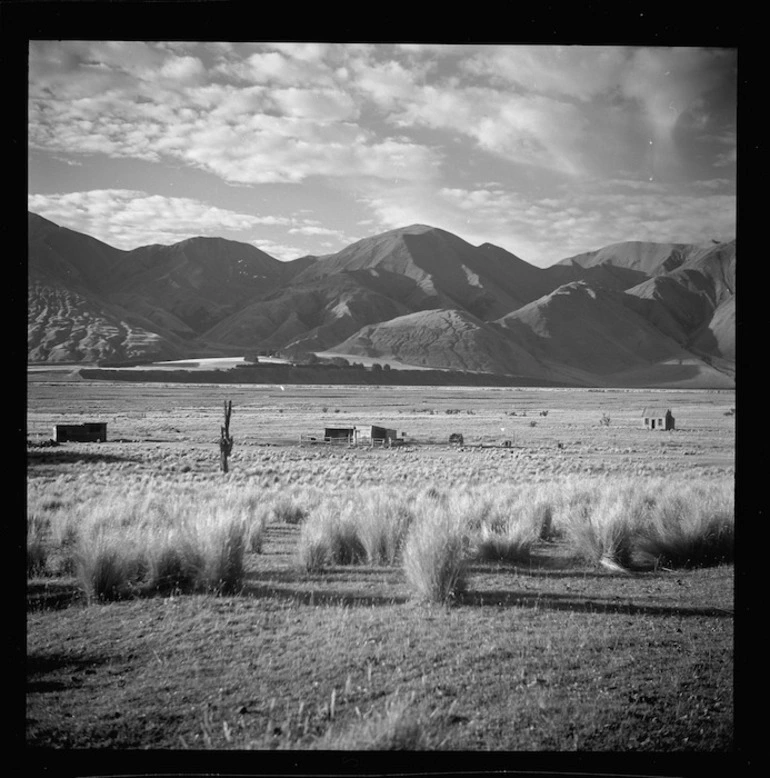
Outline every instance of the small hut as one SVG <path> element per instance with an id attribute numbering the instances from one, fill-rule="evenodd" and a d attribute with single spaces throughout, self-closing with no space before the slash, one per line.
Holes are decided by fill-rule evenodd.
<path id="1" fill-rule="evenodd" d="M 398 438 L 397 430 L 375 425 L 368 425 L 357 428 L 358 437 L 358 441 L 363 444 L 367 444 L 373 446 L 391 446 L 397 444 Z"/>
<path id="2" fill-rule="evenodd" d="M 344 444 L 352 445 L 356 442 L 358 435 L 357 427 L 326 427 L 324 431 L 324 441 L 329 443 Z"/>
<path id="3" fill-rule="evenodd" d="M 671 430 L 675 429 L 675 419 L 670 409 L 659 407 L 645 407 L 643 413 L 644 425 L 646 429 L 653 430 Z"/>

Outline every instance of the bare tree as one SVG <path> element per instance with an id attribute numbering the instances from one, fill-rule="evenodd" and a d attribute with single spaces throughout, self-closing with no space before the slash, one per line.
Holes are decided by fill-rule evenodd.
<path id="1" fill-rule="evenodd" d="M 222 472 L 228 473 L 228 458 L 231 452 L 233 444 L 233 439 L 229 430 L 232 411 L 232 401 L 225 401 L 224 406 L 224 416 L 225 422 L 221 429 L 219 445 L 220 449 L 220 464 Z"/>

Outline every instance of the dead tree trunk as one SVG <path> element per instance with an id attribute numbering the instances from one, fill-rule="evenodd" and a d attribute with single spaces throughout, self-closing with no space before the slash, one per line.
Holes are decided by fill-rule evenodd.
<path id="1" fill-rule="evenodd" d="M 229 430 L 232 411 L 232 401 L 225 401 L 224 406 L 224 416 L 225 422 L 221 429 L 219 445 L 220 451 L 220 465 L 222 472 L 228 473 L 228 458 L 231 452 L 233 444 L 233 439 Z"/>

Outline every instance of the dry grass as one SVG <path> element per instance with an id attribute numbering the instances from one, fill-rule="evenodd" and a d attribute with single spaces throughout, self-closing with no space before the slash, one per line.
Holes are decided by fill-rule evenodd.
<path id="1" fill-rule="evenodd" d="M 39 388 L 31 393 L 31 409 L 47 424 L 63 412 L 109 415 L 111 441 L 28 451 L 28 743 L 51 748 L 308 748 L 702 751 L 732 748 L 732 585 L 733 495 L 734 418 L 722 413 L 735 399 L 716 393 L 677 393 L 662 401 L 680 406 L 683 430 L 659 435 L 638 429 L 629 406 L 662 402 L 654 393 L 405 390 L 232 387 L 235 443 L 227 476 L 219 472 L 216 442 L 223 387 L 113 387 L 85 384 Z M 466 440 L 490 446 L 412 445 L 399 450 L 355 450 L 263 444 L 263 435 L 312 431 L 325 423 L 319 405 L 345 409 L 331 418 L 340 423 L 376 420 L 442 444 L 461 418 L 442 409 L 460 407 Z M 507 412 L 548 408 L 534 429 Z M 608 555 L 631 566 L 636 575 L 618 575 L 600 565 Z M 516 441 L 513 448 L 490 447 L 501 436 Z M 88 560 L 89 571 L 75 577 L 76 559 Z M 422 606 L 421 599 L 453 603 L 451 608 Z M 604 410 L 613 418 L 608 429 L 596 424 Z"/>
<path id="2" fill-rule="evenodd" d="M 467 585 L 467 570 L 469 554 L 468 507 L 467 497 L 448 500 L 444 503 L 429 498 L 421 500 L 415 508 L 416 517 L 410 528 L 404 548 L 402 564 L 405 576 L 413 594 L 419 600 L 446 604 L 463 592 Z"/>

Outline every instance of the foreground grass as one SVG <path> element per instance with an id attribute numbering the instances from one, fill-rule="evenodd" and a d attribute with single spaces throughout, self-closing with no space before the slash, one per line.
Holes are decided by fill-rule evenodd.
<path id="1" fill-rule="evenodd" d="M 733 749 L 733 624 L 732 509 L 729 503 L 733 442 L 717 397 L 702 395 L 705 412 L 686 430 L 662 437 L 633 429 L 637 420 L 619 416 L 628 394 L 584 393 L 573 410 L 555 408 L 556 396 L 487 393 L 479 401 L 471 421 L 482 441 L 514 423 L 501 399 L 549 405 L 553 411 L 534 428 L 522 420 L 512 449 L 334 451 L 253 445 L 241 434 L 226 478 L 219 473 L 211 419 L 198 412 L 203 390 L 178 391 L 158 402 L 155 386 L 146 420 L 147 399 L 104 397 L 105 408 L 142 408 L 137 420 L 120 413 L 111 427 L 127 440 L 30 452 L 28 497 L 27 746 L 60 749 L 311 750 L 363 749 L 634 752 L 717 755 Z M 418 596 L 420 578 L 409 580 L 403 556 L 420 499 L 441 500 L 464 493 L 472 496 L 464 512 L 467 545 L 450 607 L 423 602 Z M 92 596 L 78 561 L 87 529 L 108 497 L 138 510 L 106 525 L 140 547 L 142 590 L 116 602 Z M 300 564 L 303 535 L 328 507 L 330 528 L 341 518 L 356 528 L 338 548 L 356 549 L 311 565 Z M 274 413 L 287 396 L 266 388 L 263 402 L 270 413 L 253 408 L 254 437 L 262 437 L 264 418 L 300 431 L 321 422 L 304 394 Z M 433 434 L 435 418 L 410 396 L 403 421 L 415 436 Z M 235 562 L 233 592 L 219 585 L 222 576 L 198 577 L 218 560 Z M 205 544 L 226 517 L 239 529 L 230 545 Z M 371 392 L 354 395 L 361 419 L 384 413 Z M 676 491 L 706 483 L 709 491 L 677 505 Z M 593 419 L 614 400 L 612 428 L 596 428 Z M 624 573 L 600 563 L 612 556 L 628 565 Z M 454 431 L 458 418 L 449 415 L 437 438 Z M 58 387 L 51 401 L 58 415 L 63 407 Z M 78 395 L 80 413 L 96 406 Z M 601 486 L 611 481 L 617 489 L 601 498 Z M 214 388 L 216 413 L 221 413 L 221 388 Z M 423 572 L 436 571 L 441 554 Z M 419 561 L 432 558 L 428 543 Z M 446 400 L 459 407 L 459 393 Z"/>
<path id="2" fill-rule="evenodd" d="M 475 562 L 470 568 L 470 587 L 452 608 L 412 602 L 407 584 L 397 567 L 331 567 L 309 576 L 295 565 L 296 526 L 273 524 L 267 528 L 263 553 L 247 555 L 245 586 L 240 596 L 190 595 L 87 605 L 78 600 L 57 611 L 54 584 L 48 607 L 43 607 L 46 582 L 31 582 L 30 597 L 39 603 L 28 615 L 27 745 L 61 748 L 288 749 L 385 748 L 560 751 L 724 751 L 733 747 L 733 671 L 732 566 L 620 576 L 559 556 L 560 544 L 545 546 L 525 565 Z"/>

